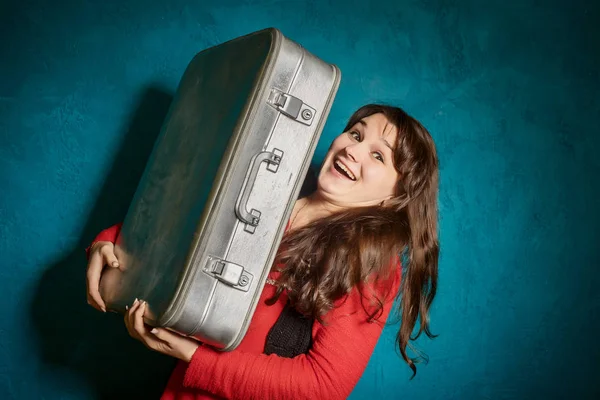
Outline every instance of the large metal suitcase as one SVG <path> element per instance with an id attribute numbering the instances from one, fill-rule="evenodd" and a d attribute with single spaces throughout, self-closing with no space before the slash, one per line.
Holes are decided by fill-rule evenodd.
<path id="1" fill-rule="evenodd" d="M 101 278 L 100 291 L 110 311 L 121 312 L 137 297 L 148 301 L 146 323 L 166 327 L 224 350 L 234 349 L 244 336 L 257 304 L 293 206 L 299 192 L 340 82 L 340 69 L 315 56 L 276 29 L 270 28 L 231 40 L 198 53 L 188 65 L 122 226 L 114 251 L 121 263 L 120 269 L 107 269 Z"/>

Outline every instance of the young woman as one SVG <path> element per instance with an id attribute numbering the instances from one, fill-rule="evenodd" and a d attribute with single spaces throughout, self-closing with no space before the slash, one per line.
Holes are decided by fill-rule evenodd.
<path id="1" fill-rule="evenodd" d="M 399 108 L 382 105 L 365 105 L 352 115 L 343 133 L 333 141 L 319 173 L 316 192 L 296 202 L 275 262 L 246 335 L 235 351 L 222 352 L 164 329 L 151 329 L 144 325 L 142 317 L 146 306 L 142 299 L 133 303 L 124 317 L 129 334 L 151 349 L 180 359 L 163 394 L 162 399 L 342 399 L 349 395 L 366 367 L 396 298 L 401 298 L 398 310 L 402 320 L 396 341 L 403 357 L 415 374 L 414 359 L 408 356 L 407 348 L 418 319 L 417 336 L 423 332 L 430 336 L 428 312 L 436 292 L 439 247 L 437 227 L 438 162 L 432 137 L 421 124 Z M 105 306 L 97 290 L 103 266 L 119 266 L 112 249 L 121 224 L 102 231 L 88 249 L 88 303 L 104 312 Z M 402 272 L 400 261 L 406 261 Z"/>

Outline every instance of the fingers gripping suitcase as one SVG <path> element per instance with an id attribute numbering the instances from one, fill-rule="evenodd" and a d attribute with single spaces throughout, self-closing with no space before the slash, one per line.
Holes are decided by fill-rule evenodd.
<path id="1" fill-rule="evenodd" d="M 169 112 L 156 142 L 122 226 L 114 249 L 122 267 L 104 270 L 99 289 L 110 310 L 123 313 L 136 297 L 147 301 L 146 323 L 166 327 L 224 350 L 234 349 L 244 336 L 257 304 L 293 206 L 299 192 L 340 82 L 340 71 L 336 66 L 325 62 L 284 36 L 276 29 L 265 29 L 224 43 L 198 53 L 185 70 Z"/>

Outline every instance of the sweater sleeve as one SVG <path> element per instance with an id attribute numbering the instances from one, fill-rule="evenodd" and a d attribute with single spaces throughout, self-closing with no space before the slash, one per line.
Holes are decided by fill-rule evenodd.
<path id="1" fill-rule="evenodd" d="M 374 322 L 368 322 L 361 301 L 361 297 L 356 289 L 336 308 L 329 312 L 324 326 L 318 326 L 311 350 L 307 353 L 293 358 L 286 358 L 275 355 L 255 354 L 235 351 L 229 352 L 222 352 L 203 345 L 198 348 L 187 367 L 183 383 L 185 387 L 205 390 L 228 399 L 316 399 L 345 399 L 350 395 L 366 367 L 393 305 L 400 282 L 400 268 L 397 268 L 396 274 L 392 276 L 392 286 L 388 281 L 386 294 L 377 291 L 379 298 L 383 297 L 384 303 L 382 312 Z"/>
<path id="2" fill-rule="evenodd" d="M 86 254 L 86 257 L 89 261 L 89 253 L 91 248 L 96 242 L 103 241 L 107 241 L 115 243 L 119 233 L 122 226 L 122 222 L 118 223 L 105 229 L 98 233 L 94 239 L 85 250 Z"/>

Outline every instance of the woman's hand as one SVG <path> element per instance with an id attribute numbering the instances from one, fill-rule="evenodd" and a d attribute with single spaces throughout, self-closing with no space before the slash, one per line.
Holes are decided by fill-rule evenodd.
<path id="1" fill-rule="evenodd" d="M 87 269 L 86 285 L 87 287 L 87 302 L 93 307 L 101 311 L 106 312 L 106 307 L 104 302 L 99 293 L 99 284 L 103 269 L 105 265 L 116 268 L 120 265 L 114 252 L 114 243 L 107 241 L 100 241 L 93 244 L 89 252 L 89 261 Z"/>
<path id="2" fill-rule="evenodd" d="M 125 324 L 130 335 L 134 338 L 140 341 L 147 347 L 152 350 L 177 358 L 186 362 L 190 362 L 196 350 L 200 346 L 199 342 L 162 328 L 155 328 L 151 329 L 144 324 L 143 316 L 146 308 L 147 302 L 136 300 L 132 306 L 124 315 Z"/>

